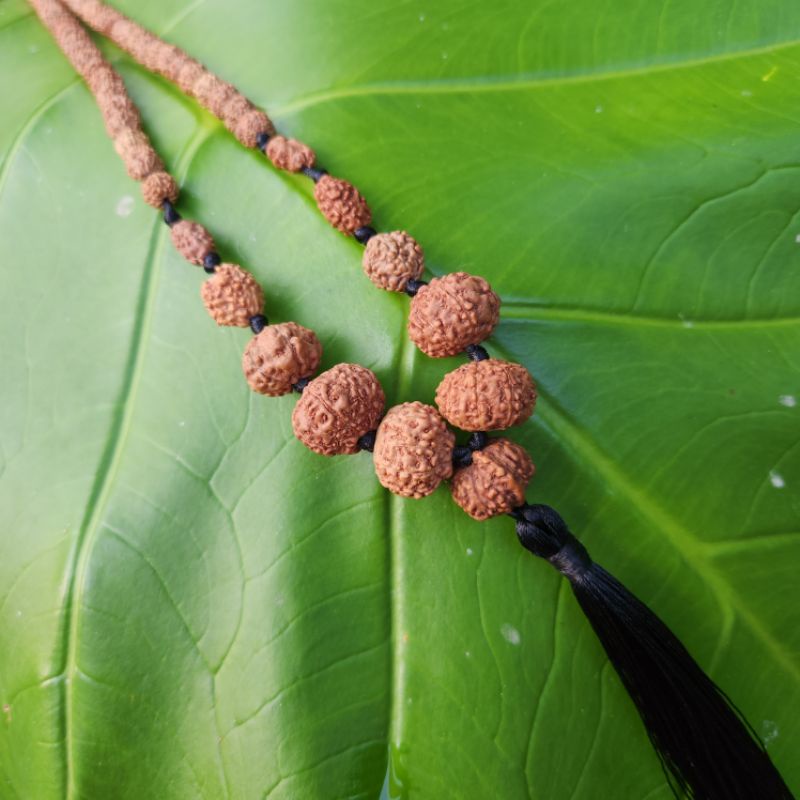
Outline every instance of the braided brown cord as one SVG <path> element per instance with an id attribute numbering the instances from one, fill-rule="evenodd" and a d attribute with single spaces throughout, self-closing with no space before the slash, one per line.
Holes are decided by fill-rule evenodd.
<path id="1" fill-rule="evenodd" d="M 97 0 L 60 0 L 63 4 L 84 20 L 87 25 L 108 38 L 149 70 L 163 76 L 195 99 L 220 119 L 239 141 L 247 147 L 256 147 L 259 134 L 273 135 L 276 131 L 269 117 L 261 110 L 257 108 L 236 88 L 215 75 L 181 49 L 165 42 L 117 10 Z"/>
<path id="2" fill-rule="evenodd" d="M 159 207 L 163 199 L 177 199 L 178 188 L 175 181 L 164 169 L 164 165 L 141 126 L 140 114 L 128 94 L 121 78 L 102 54 L 79 21 L 56 0 L 31 0 L 32 6 L 77 72 L 82 76 L 93 95 L 102 114 L 108 133 L 130 176 L 137 180 L 146 182 L 142 189 L 146 202 Z M 158 183 L 164 194 L 153 203 L 153 183 Z"/>

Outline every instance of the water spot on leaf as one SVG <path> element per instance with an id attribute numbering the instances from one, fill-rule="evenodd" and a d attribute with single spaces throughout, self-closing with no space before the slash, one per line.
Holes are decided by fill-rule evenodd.
<path id="1" fill-rule="evenodd" d="M 119 216 L 124 218 L 129 216 L 132 212 L 134 207 L 134 198 L 130 195 L 124 195 L 117 204 L 116 209 L 116 214 Z"/>
<path id="2" fill-rule="evenodd" d="M 791 395 L 781 395 L 779 398 L 779 403 L 784 406 L 789 408 L 793 408 L 797 405 L 797 401 L 795 396 Z"/>
<path id="3" fill-rule="evenodd" d="M 506 641 L 515 646 L 519 645 L 521 641 L 521 636 L 519 631 L 514 627 L 509 624 L 504 624 L 501 628 L 501 634 Z"/>
<path id="4" fill-rule="evenodd" d="M 779 735 L 779 728 L 776 722 L 769 720 L 764 720 L 762 726 L 761 738 L 765 745 L 769 745 L 773 741 L 777 739 Z"/>
<path id="5" fill-rule="evenodd" d="M 785 487 L 785 481 L 783 477 L 778 473 L 772 470 L 769 474 L 769 478 L 771 483 L 773 487 L 780 489 Z"/>

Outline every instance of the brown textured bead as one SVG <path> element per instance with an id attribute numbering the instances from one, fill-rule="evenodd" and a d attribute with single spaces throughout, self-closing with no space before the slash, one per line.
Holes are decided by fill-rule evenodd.
<path id="1" fill-rule="evenodd" d="M 162 171 L 157 171 L 147 176 L 141 184 L 141 189 L 143 197 L 146 203 L 156 208 L 160 208 L 165 199 L 174 204 L 177 200 L 179 195 L 179 187 L 173 177 L 166 172 Z"/>
<path id="2" fill-rule="evenodd" d="M 186 58 L 181 64 L 180 68 L 175 79 L 177 85 L 182 91 L 196 97 L 194 86 L 206 72 L 205 67 L 199 62 L 190 58 Z"/>
<path id="3" fill-rule="evenodd" d="M 186 53 L 178 47 L 159 42 L 157 38 L 153 36 L 154 44 L 158 42 L 158 46 L 153 46 L 153 51 L 156 56 L 156 62 L 153 67 L 158 73 L 170 79 L 177 74 L 185 61 L 187 57 Z"/>
<path id="4" fill-rule="evenodd" d="M 221 117 L 223 109 L 228 101 L 237 93 L 234 87 L 211 73 L 207 71 L 194 84 L 193 91 L 197 99 L 216 116 Z"/>
<path id="5" fill-rule="evenodd" d="M 403 231 L 376 234 L 368 240 L 363 257 L 363 268 L 369 279 L 380 288 L 392 291 L 403 291 L 409 279 L 419 279 L 424 270 L 424 256 L 422 248 L 409 234 Z"/>
<path id="6" fill-rule="evenodd" d="M 492 439 L 483 449 L 472 453 L 472 465 L 455 469 L 450 486 L 454 501 L 471 516 L 479 521 L 497 515 L 506 513 L 525 502 L 525 490 L 535 468 L 526 451 L 519 445 L 504 438 Z"/>
<path id="7" fill-rule="evenodd" d="M 173 243 L 178 252 L 189 262 L 202 267 L 204 258 L 207 254 L 214 251 L 214 242 L 210 233 L 199 223 L 187 220 L 181 220 L 171 226 L 171 235 Z"/>
<path id="8" fill-rule="evenodd" d="M 478 344 L 489 336 L 497 324 L 499 317 L 500 299 L 483 278 L 462 272 L 456 272 L 432 280 L 428 285 L 421 287 L 412 300 L 408 322 L 409 336 L 422 351 L 433 357 L 444 357 L 454 355 L 464 350 L 469 344 Z"/>
<path id="9" fill-rule="evenodd" d="M 378 428 L 373 454 L 373 458 L 377 477 L 383 486 L 398 495 L 417 498 L 423 497 L 433 492 L 441 481 L 452 475 L 452 454 L 455 438 L 435 408 L 420 402 L 409 402 L 394 407 L 389 410 Z"/>
<path id="10" fill-rule="evenodd" d="M 292 386 L 302 378 L 310 377 L 317 368 L 321 359 L 322 347 L 314 332 L 294 322 L 288 322 L 267 326 L 249 342 L 245 350 L 242 363 L 244 372 L 249 384 L 254 391 L 270 396 L 279 396 L 292 392 Z"/>
<path id="11" fill-rule="evenodd" d="M 131 129 L 125 129 L 114 140 L 114 146 L 124 163 L 128 175 L 135 180 L 142 180 L 152 173 L 163 170 L 164 165 L 157 153 L 152 147 L 147 136 L 141 130 Z"/>
<path id="12" fill-rule="evenodd" d="M 273 130 L 271 122 L 265 113 L 257 109 L 252 108 L 239 117 L 232 126 L 232 133 L 244 146 L 252 148 L 257 146 L 259 134 L 263 133 L 270 134 Z"/>
<path id="13" fill-rule="evenodd" d="M 360 227 L 367 226 L 371 221 L 371 212 L 365 200 L 354 186 L 348 182 L 325 174 L 315 185 L 314 195 L 321 212 L 332 225 L 342 232 L 350 235 Z"/>
<path id="14" fill-rule="evenodd" d="M 295 435 L 305 445 L 312 450 L 323 455 L 350 454 L 358 452 L 358 438 L 376 428 L 383 412 L 385 396 L 377 377 L 368 369 L 356 364 L 340 363 L 318 376 L 306 386 L 292 414 L 292 423 Z"/>
<path id="15" fill-rule="evenodd" d="M 537 397 L 535 385 L 529 372 L 521 365 L 497 359 L 487 359 L 467 363 L 444 376 L 436 391 L 436 403 L 443 416 L 455 427 L 468 431 L 500 430 L 522 423 L 531 416 Z"/>
<path id="16" fill-rule="evenodd" d="M 227 128 L 232 132 L 238 120 L 250 112 L 256 110 L 252 104 L 242 95 L 236 91 L 226 102 L 221 112 L 220 116 Z"/>
<path id="17" fill-rule="evenodd" d="M 263 289 L 251 274 L 236 264 L 221 264 L 216 267 L 214 274 L 201 285 L 201 297 L 211 317 L 220 325 L 247 327 L 252 316 L 261 313 L 264 303 Z"/>
<path id="18" fill-rule="evenodd" d="M 315 162 L 315 154 L 313 150 L 298 140 L 287 138 L 281 135 L 276 135 L 269 140 L 266 150 L 266 155 L 277 168 L 296 173 L 305 167 L 312 167 Z"/>
<path id="19" fill-rule="evenodd" d="M 126 101 L 116 102 L 107 104 L 103 109 L 103 117 L 107 132 L 112 139 L 117 137 L 125 130 L 138 128 L 142 122 L 138 111 L 131 101 Z"/>

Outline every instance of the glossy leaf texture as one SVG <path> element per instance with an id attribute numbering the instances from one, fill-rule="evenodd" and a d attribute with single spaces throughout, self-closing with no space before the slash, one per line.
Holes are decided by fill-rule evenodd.
<path id="1" fill-rule="evenodd" d="M 246 332 L 216 329 L 198 300 L 202 274 L 173 253 L 165 228 L 124 173 L 91 98 L 22 0 L 0 0 L 0 337 L 3 367 L 0 393 L 0 797 L 15 798 L 493 798 L 666 800 L 670 795 L 637 716 L 564 583 L 518 547 L 510 520 L 474 523 L 441 490 L 423 502 L 392 499 L 376 485 L 368 455 L 325 459 L 306 451 L 290 434 L 291 396 L 273 401 L 250 393 L 239 370 Z M 315 146 L 322 166 L 356 183 L 371 202 L 379 228 L 410 230 L 423 245 L 433 275 L 461 268 L 486 276 L 504 299 L 502 322 L 487 349 L 528 366 L 542 395 L 533 421 L 511 432 L 538 464 L 529 498 L 557 506 L 594 555 L 662 616 L 750 719 L 795 792 L 800 792 L 800 609 L 797 598 L 800 545 L 800 218 L 800 7 L 788 0 L 454 2 L 129 0 L 121 8 L 191 52 L 271 112 L 280 129 Z M 315 329 L 324 343 L 324 365 L 353 360 L 377 371 L 391 402 L 432 399 L 438 380 L 459 360 L 433 361 L 415 351 L 404 334 L 408 298 L 377 291 L 360 272 L 360 246 L 328 228 L 315 211 L 308 180 L 277 174 L 258 154 L 242 149 L 215 120 L 109 46 L 161 153 L 185 186 L 180 208 L 212 229 L 224 257 L 251 268 L 265 287 L 270 319 L 294 319 Z"/>

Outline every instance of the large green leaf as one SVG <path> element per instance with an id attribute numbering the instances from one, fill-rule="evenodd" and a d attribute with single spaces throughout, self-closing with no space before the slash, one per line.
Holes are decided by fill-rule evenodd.
<path id="1" fill-rule="evenodd" d="M 246 332 L 216 329 L 197 300 L 202 273 L 185 266 L 118 161 L 90 97 L 22 0 L 0 0 L 0 254 L 2 261 L 0 474 L 0 795 L 4 798 L 373 798 L 377 797 L 546 799 L 667 798 L 669 792 L 635 713 L 563 581 L 517 546 L 509 520 L 473 523 L 440 490 L 425 502 L 391 499 L 375 484 L 368 456 L 325 459 L 306 451 L 290 434 L 291 397 L 271 401 L 249 393 L 238 367 Z M 293 0 L 286 3 L 128 0 L 126 10 L 205 61 L 271 111 L 282 129 L 310 141 L 329 170 L 353 179 L 371 200 L 380 226 L 408 228 L 424 244 L 433 273 L 465 268 L 488 277 L 506 302 L 492 351 L 524 362 L 538 379 L 542 397 L 534 421 L 514 432 L 539 465 L 530 496 L 559 507 L 595 555 L 663 616 L 752 721 L 794 790 L 800 791 L 800 625 L 796 579 L 800 546 L 800 284 L 795 237 L 800 227 L 800 6 L 790 0 L 537 1 L 492 3 Z M 360 274 L 358 246 L 327 227 L 314 210 L 307 181 L 278 174 L 172 89 L 110 48 L 162 153 L 186 186 L 181 207 L 213 229 L 224 256 L 250 267 L 266 287 L 270 318 L 295 319 L 316 329 L 325 345 L 324 366 L 354 360 L 376 370 L 391 400 L 430 399 L 440 376 L 458 362 L 427 360 L 409 345 L 403 327 L 408 298 L 379 292 Z"/>

